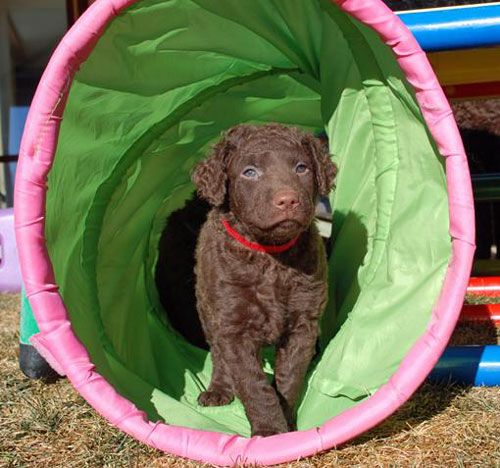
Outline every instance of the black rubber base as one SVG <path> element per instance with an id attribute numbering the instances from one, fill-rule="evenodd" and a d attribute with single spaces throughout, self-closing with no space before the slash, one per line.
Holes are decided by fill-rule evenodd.
<path id="1" fill-rule="evenodd" d="M 58 380 L 59 376 L 50 366 L 47 362 L 38 352 L 33 346 L 20 343 L 19 348 L 19 365 L 21 370 L 28 378 L 36 380 L 41 379 L 48 382 L 53 382 Z"/>

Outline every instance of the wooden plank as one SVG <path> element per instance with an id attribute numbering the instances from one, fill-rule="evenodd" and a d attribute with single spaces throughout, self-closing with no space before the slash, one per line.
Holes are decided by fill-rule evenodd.
<path id="1" fill-rule="evenodd" d="M 460 319 L 459 317 L 460 322 L 472 322 L 477 323 L 490 324 L 496 327 L 500 327 L 500 304 L 485 304 L 481 305 L 464 305 L 461 312 Z"/>
<path id="2" fill-rule="evenodd" d="M 470 277 L 469 284 L 467 290 L 467 295 L 481 296 L 500 297 L 500 277 Z"/>
<path id="3" fill-rule="evenodd" d="M 428 58 L 442 86 L 458 85 L 482 83 L 491 83 L 500 81 L 500 47 L 468 49 L 450 51 L 445 51 L 429 53 Z"/>

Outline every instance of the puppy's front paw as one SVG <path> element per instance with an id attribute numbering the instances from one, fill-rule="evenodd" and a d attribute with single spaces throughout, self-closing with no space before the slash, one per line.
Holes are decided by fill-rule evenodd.
<path id="1" fill-rule="evenodd" d="M 201 393 L 198 398 L 198 403 L 202 406 L 222 406 L 227 405 L 232 402 L 234 398 L 234 393 L 230 392 L 218 390 L 214 390 L 212 391 L 208 390 Z"/>

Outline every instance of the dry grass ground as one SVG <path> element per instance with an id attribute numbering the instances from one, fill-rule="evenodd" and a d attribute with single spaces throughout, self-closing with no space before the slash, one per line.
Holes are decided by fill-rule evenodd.
<path id="1" fill-rule="evenodd" d="M 19 299 L 14 296 L 0 296 L 0 467 L 70 468 L 75 467 L 145 467 L 190 468 L 207 466 L 157 452 L 118 431 L 93 411 L 64 378 L 52 385 L 29 381 L 18 370 L 17 356 Z M 432 385 L 426 382 L 407 404 L 379 426 L 351 443 L 311 458 L 279 466 L 282 468 L 371 467 L 479 467 L 483 468 L 500 467 L 500 388 L 466 388 L 453 385 Z M 464 342 L 472 336 L 477 337 L 477 330 L 471 335 L 467 328 L 462 328 L 457 341 Z"/>

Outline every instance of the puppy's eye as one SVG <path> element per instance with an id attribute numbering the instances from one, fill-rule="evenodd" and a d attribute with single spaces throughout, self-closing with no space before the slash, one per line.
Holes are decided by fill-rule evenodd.
<path id="1" fill-rule="evenodd" d="M 302 174 L 307 172 L 308 170 L 308 168 L 306 164 L 300 162 L 296 165 L 295 170 L 295 172 L 299 174 Z"/>
<path id="2" fill-rule="evenodd" d="M 245 178 L 252 179 L 257 179 L 259 175 L 257 170 L 256 169 L 252 167 L 248 167 L 243 170 L 242 174 Z"/>

